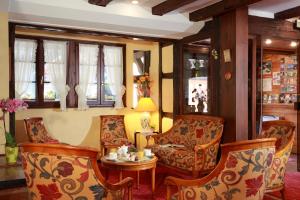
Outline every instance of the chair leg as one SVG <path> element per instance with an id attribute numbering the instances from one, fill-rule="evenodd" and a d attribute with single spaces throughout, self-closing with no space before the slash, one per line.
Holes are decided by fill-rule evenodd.
<path id="1" fill-rule="evenodd" d="M 280 190 L 280 195 L 281 193 L 282 200 L 285 200 L 285 189 L 284 188 Z"/>

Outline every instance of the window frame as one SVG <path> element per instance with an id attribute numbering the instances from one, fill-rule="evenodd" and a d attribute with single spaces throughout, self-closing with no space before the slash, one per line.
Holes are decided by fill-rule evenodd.
<path id="1" fill-rule="evenodd" d="M 43 80 L 44 74 L 44 67 L 45 63 L 44 58 L 44 51 L 43 42 L 44 40 L 63 41 L 67 41 L 67 65 L 66 63 L 67 70 L 67 74 L 66 81 L 70 88 L 70 90 L 67 96 L 66 101 L 67 108 L 77 108 L 78 104 L 78 97 L 75 91 L 75 87 L 79 82 L 79 44 L 90 44 L 99 46 L 99 50 L 97 70 L 97 101 L 86 101 L 89 107 L 114 107 L 114 101 L 105 101 L 104 98 L 104 56 L 103 47 L 104 45 L 122 47 L 123 55 L 123 84 L 126 88 L 126 44 L 120 43 L 115 43 L 92 41 L 76 40 L 68 38 L 56 38 L 41 36 L 31 36 L 19 34 L 14 34 L 13 43 L 13 48 L 11 57 L 12 62 L 14 62 L 14 45 L 15 39 L 28 39 L 37 41 L 36 64 L 36 100 L 25 100 L 28 104 L 30 108 L 60 108 L 60 101 L 44 101 L 44 84 Z M 9 66 L 11 66 L 11 81 L 11 95 L 15 93 L 14 63 Z M 126 107 L 126 91 L 123 97 L 123 103 Z"/>

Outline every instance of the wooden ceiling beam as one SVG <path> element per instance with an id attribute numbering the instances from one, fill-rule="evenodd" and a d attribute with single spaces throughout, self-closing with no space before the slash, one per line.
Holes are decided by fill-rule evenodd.
<path id="1" fill-rule="evenodd" d="M 103 6 L 104 7 L 112 1 L 113 0 L 88 0 L 89 3 L 95 5 L 99 6 Z"/>
<path id="2" fill-rule="evenodd" d="M 157 15 L 161 16 L 169 12 L 173 11 L 191 3 L 196 1 L 198 0 L 167 0 L 153 7 L 152 8 L 152 13 L 153 15 Z"/>
<path id="3" fill-rule="evenodd" d="M 231 11 L 240 7 L 249 6 L 247 5 L 253 4 L 262 0 L 223 0 L 221 1 L 206 7 L 202 8 L 191 13 L 190 14 L 189 16 L 191 21 L 199 21 L 203 20 L 216 16 L 218 16 L 227 12 Z"/>
<path id="4" fill-rule="evenodd" d="M 281 19 L 283 20 L 292 18 L 297 17 L 299 17 L 300 15 L 300 6 L 299 6 L 297 7 L 296 7 L 286 10 L 276 13 L 275 14 L 275 19 Z"/>

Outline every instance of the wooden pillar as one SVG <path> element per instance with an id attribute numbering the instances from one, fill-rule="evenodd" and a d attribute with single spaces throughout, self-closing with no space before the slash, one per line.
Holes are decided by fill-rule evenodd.
<path id="1" fill-rule="evenodd" d="M 223 142 L 230 142 L 248 139 L 248 7 L 242 7 L 220 16 L 219 17 L 220 27 L 219 31 L 220 39 L 220 50 L 219 54 L 220 62 L 219 77 L 220 75 L 219 84 L 219 94 L 218 101 L 219 115 L 225 118 L 225 126 L 223 136 Z M 230 61 L 225 62 L 224 57 L 224 51 L 230 51 Z M 225 74 L 231 74 L 231 79 L 227 80 L 225 78 Z"/>

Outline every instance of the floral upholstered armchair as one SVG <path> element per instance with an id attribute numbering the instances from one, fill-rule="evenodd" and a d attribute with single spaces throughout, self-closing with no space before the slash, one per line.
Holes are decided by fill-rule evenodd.
<path id="1" fill-rule="evenodd" d="M 286 170 L 286 166 L 292 149 L 295 135 L 295 127 L 294 123 L 284 120 L 278 120 L 274 121 L 268 121 L 262 123 L 262 128 L 261 132 L 259 136 L 261 138 L 277 138 L 276 145 L 276 151 L 273 164 L 272 163 L 271 171 L 267 180 L 267 192 L 280 191 L 283 198 L 284 198 L 284 179 Z"/>
<path id="2" fill-rule="evenodd" d="M 38 144 L 28 143 L 26 144 L 20 144 L 22 162 L 29 194 L 29 199 L 42 199 L 83 200 L 121 200 L 125 198 L 131 200 L 132 198 L 132 191 L 133 178 L 126 178 L 116 184 L 111 184 L 105 181 L 99 170 L 96 159 L 97 157 L 98 151 L 85 148 L 80 148 L 68 145 L 56 144 Z"/>
<path id="3" fill-rule="evenodd" d="M 188 172 L 192 172 L 193 176 L 196 177 L 200 174 L 205 174 L 211 171 L 215 167 L 217 160 L 217 155 L 223 130 L 223 124 L 224 122 L 222 118 L 209 116 L 197 115 L 177 115 L 175 118 L 173 127 L 168 131 L 162 134 L 152 136 L 154 139 L 155 144 L 150 147 L 158 158 L 160 163 L 172 167 Z"/>
<path id="4" fill-rule="evenodd" d="M 103 115 L 105 116 L 100 116 L 100 140 L 102 151 L 102 155 L 106 154 L 105 153 L 105 150 L 111 148 L 115 148 L 124 145 L 129 144 L 129 143 L 125 129 L 124 116 L 125 115 Z"/>
<path id="5" fill-rule="evenodd" d="M 37 118 L 32 118 L 24 119 L 25 129 L 30 142 L 37 143 L 59 143 L 59 141 L 58 140 L 51 137 L 46 129 L 44 125 L 43 118 L 39 117 L 35 117 Z"/>
<path id="6" fill-rule="evenodd" d="M 271 167 L 275 151 L 275 138 L 244 141 L 221 145 L 221 151 L 222 153 L 220 161 L 214 170 L 207 176 L 200 179 L 190 180 L 186 180 L 173 177 L 168 177 L 164 180 L 167 185 L 167 200 L 173 199 L 184 200 L 211 200 L 215 199 L 222 200 L 261 200 L 263 199 L 266 186 L 266 180 Z M 179 192 L 172 196 L 171 195 L 171 187 L 175 186 Z"/>

